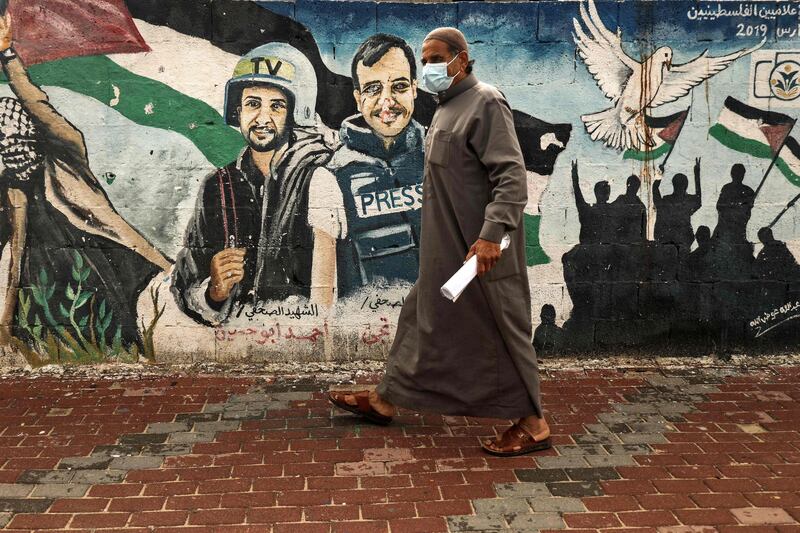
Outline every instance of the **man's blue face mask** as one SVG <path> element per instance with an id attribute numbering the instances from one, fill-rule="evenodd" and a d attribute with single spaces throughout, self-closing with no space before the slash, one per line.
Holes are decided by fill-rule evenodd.
<path id="1" fill-rule="evenodd" d="M 458 57 L 458 53 L 449 63 L 428 63 L 423 66 L 421 78 L 422 87 L 429 92 L 436 93 L 446 90 L 451 86 L 455 76 L 448 76 L 447 70 L 449 65 Z"/>

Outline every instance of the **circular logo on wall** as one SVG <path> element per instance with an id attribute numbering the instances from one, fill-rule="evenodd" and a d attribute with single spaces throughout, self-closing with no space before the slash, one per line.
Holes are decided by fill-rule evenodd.
<path id="1" fill-rule="evenodd" d="M 776 64 L 770 73 L 769 84 L 772 95 L 781 100 L 793 100 L 800 96 L 800 64 L 794 61 L 787 60 Z"/>

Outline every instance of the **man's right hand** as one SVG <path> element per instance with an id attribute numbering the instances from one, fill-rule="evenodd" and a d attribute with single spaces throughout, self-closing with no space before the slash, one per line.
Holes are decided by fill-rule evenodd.
<path id="1" fill-rule="evenodd" d="M 223 302 L 228 299 L 235 285 L 242 281 L 244 276 L 244 271 L 245 249 L 241 248 L 228 248 L 216 254 L 212 259 L 210 269 L 209 297 L 216 302 Z"/>

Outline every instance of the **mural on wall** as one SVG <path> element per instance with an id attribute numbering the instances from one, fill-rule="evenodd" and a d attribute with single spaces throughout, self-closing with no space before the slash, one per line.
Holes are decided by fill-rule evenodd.
<path id="1" fill-rule="evenodd" d="M 398 37 L 377 33 L 362 43 L 353 58 L 351 71 L 358 113 L 344 120 L 340 130 L 341 147 L 337 151 L 331 166 L 343 195 L 348 235 L 344 236 L 337 259 L 339 276 L 338 293 L 341 298 L 381 276 L 391 283 L 400 280 L 413 283 L 416 279 L 419 267 L 420 210 L 422 199 L 424 128 L 412 118 L 417 91 L 416 76 L 416 61 L 410 45 Z"/>
<path id="2" fill-rule="evenodd" d="M 11 55 L 4 58 L 3 70 L 15 97 L 0 97 L 0 154 L 3 172 L 3 202 L 2 246 L 8 257 L 0 334 L 3 350 L 11 349 L 22 340 L 31 348 L 51 359 L 103 360 L 110 354 L 137 353 L 142 344 L 137 322 L 136 301 L 139 293 L 158 271 L 168 269 L 171 263 L 117 212 L 92 172 L 83 135 L 49 103 L 48 95 L 32 82 L 22 61 Z M 20 53 L 27 64 L 46 60 L 53 55 L 21 40 Z M 31 6 L 16 9 L 19 4 L 12 4 L 13 18 L 22 21 L 21 34 L 31 27 Z M 16 29 L 8 13 L 0 21 L 0 42 L 8 43 Z M 130 49 L 123 41 L 122 49 Z"/>
<path id="3" fill-rule="evenodd" d="M 3 174 L 0 344 L 7 353 L 20 353 L 32 362 L 151 358 L 165 360 L 381 357 L 389 347 L 403 298 L 417 277 L 425 134 L 437 102 L 416 83 L 422 37 L 436 25 L 459 26 L 468 37 L 478 77 L 501 88 L 511 104 L 529 178 L 524 220 L 536 346 L 542 354 L 626 349 L 722 352 L 742 345 L 767 350 L 797 347 L 800 275 L 797 202 L 800 197 L 800 145 L 792 135 L 800 100 L 799 8 L 792 4 L 598 1 L 411 4 L 314 0 L 306 2 L 211 0 L 84 0 L 72 3 L 10 0 L 10 29 L 20 62 L 6 62 L 7 86 L 0 88 Z M 63 34 L 64 21 L 80 31 Z"/>
<path id="4" fill-rule="evenodd" d="M 791 182 L 795 182 L 793 139 L 788 136 L 796 120 L 787 115 L 755 108 L 728 96 L 717 121 L 708 129 L 708 135 L 734 151 L 771 161 L 755 191 L 745 183 L 747 168 L 738 161 L 730 166 L 730 181 L 718 188 L 716 224 L 712 232 L 706 224 L 693 229 L 692 216 L 702 208 L 701 157 L 697 157 L 693 168 L 694 194 L 687 194 L 689 181 L 685 173 L 676 172 L 671 179 L 672 194 L 662 195 L 661 182 L 667 163 L 692 109 L 660 117 L 650 116 L 657 108 L 685 97 L 693 88 L 765 45 L 766 37 L 755 46 L 717 57 L 710 56 L 707 50 L 688 63 L 676 64 L 670 47 L 659 47 L 642 62 L 634 60 L 623 50 L 621 33 L 611 33 L 605 26 L 593 0 L 580 4 L 580 19 L 573 18 L 574 36 L 579 55 L 614 108 L 580 117 L 591 139 L 625 152 L 623 157 L 642 161 L 641 175 L 647 182 L 649 210 L 640 198 L 641 176 L 627 177 L 626 192 L 610 203 L 610 184 L 603 180 L 594 183 L 595 203 L 591 206 L 582 196 L 577 160 L 572 163 L 572 181 L 580 228 L 579 242 L 562 257 L 564 277 L 573 307 L 562 328 L 554 324 L 549 307 L 544 305 L 536 343 L 543 351 L 589 351 L 599 344 L 614 345 L 658 344 L 690 350 L 728 352 L 732 347 L 766 334 L 771 326 L 750 319 L 762 309 L 780 309 L 798 297 L 798 263 L 784 243 L 774 238 L 772 227 L 787 210 L 757 232 L 762 249 L 756 256 L 746 233 L 756 199 L 774 163 Z M 792 73 L 772 84 L 784 95 Z M 664 156 L 656 170 L 654 163 Z"/>
<path id="5" fill-rule="evenodd" d="M 283 299 L 295 295 L 310 296 L 313 270 L 329 278 L 335 271 L 333 265 L 324 265 L 335 253 L 335 241 L 342 230 L 335 205 L 328 211 L 323 205 L 335 202 L 334 196 L 338 191 L 333 175 L 323 167 L 331 158 L 331 151 L 315 128 L 316 80 L 311 63 L 293 47 L 279 42 L 256 48 L 237 63 L 233 78 L 226 84 L 225 123 L 240 129 L 248 146 L 237 159 L 217 171 L 205 181 L 198 197 L 198 206 L 186 232 L 185 246 L 179 253 L 173 279 L 173 289 L 180 306 L 188 314 L 210 324 L 225 322 L 234 306 L 270 299 Z"/>

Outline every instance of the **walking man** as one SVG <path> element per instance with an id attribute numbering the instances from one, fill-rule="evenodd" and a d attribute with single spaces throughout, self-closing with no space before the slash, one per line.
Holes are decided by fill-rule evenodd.
<path id="1" fill-rule="evenodd" d="M 549 429 L 542 412 L 536 356 L 531 343 L 530 296 L 526 271 L 524 230 L 521 223 L 527 199 L 525 166 L 514 128 L 511 109 L 500 91 L 474 77 L 465 37 L 456 28 L 439 28 L 428 34 L 423 43 L 421 87 L 438 94 L 438 106 L 426 138 L 419 276 L 401 311 L 396 336 L 389 355 L 385 377 L 374 392 L 331 392 L 330 399 L 333 404 L 379 424 L 390 422 L 396 406 L 442 414 L 515 419 L 516 423 L 498 438 L 482 443 L 485 452 L 506 457 L 550 448 Z M 478 256 L 479 279 L 469 285 L 456 303 L 441 297 L 439 287 L 472 255 Z M 501 254 L 499 243 L 506 232 L 511 236 L 511 246 Z"/>

